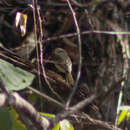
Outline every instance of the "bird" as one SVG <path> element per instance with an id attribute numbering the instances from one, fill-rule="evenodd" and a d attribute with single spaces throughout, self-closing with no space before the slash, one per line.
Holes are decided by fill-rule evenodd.
<path id="1" fill-rule="evenodd" d="M 59 71 L 65 74 L 66 78 L 66 80 L 67 80 L 69 84 L 74 85 L 74 80 L 72 74 L 72 62 L 68 54 L 65 49 L 59 48 L 57 48 L 55 49 L 53 55 L 54 53 L 53 58 L 55 66 L 57 69 Z"/>

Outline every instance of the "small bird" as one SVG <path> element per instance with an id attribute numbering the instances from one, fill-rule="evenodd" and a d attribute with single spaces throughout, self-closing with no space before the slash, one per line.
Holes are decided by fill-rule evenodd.
<path id="1" fill-rule="evenodd" d="M 66 75 L 66 78 L 69 84 L 70 83 L 72 86 L 74 84 L 74 80 L 72 74 L 72 62 L 70 58 L 65 50 L 61 48 L 57 48 L 54 50 L 54 54 L 53 57 L 54 63 L 56 67 L 58 70 Z"/>

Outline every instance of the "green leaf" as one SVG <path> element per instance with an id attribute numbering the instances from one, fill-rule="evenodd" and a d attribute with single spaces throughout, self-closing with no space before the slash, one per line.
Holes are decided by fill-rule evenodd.
<path id="1" fill-rule="evenodd" d="M 51 118 L 55 118 L 55 115 L 53 114 L 40 112 L 41 115 L 47 117 Z"/>
<path id="2" fill-rule="evenodd" d="M 9 63 L 5 61 L 0 59 L 0 76 L 5 86 L 8 90 L 16 90 L 14 91 L 20 90 L 25 88 L 31 84 L 34 78 L 34 75 L 17 67 L 16 67 Z"/>
<path id="3" fill-rule="evenodd" d="M 128 113 L 128 110 L 123 110 L 120 114 L 118 118 L 117 126 L 118 125 L 120 125 L 122 121 L 123 122 L 126 118 Z"/>
<path id="4" fill-rule="evenodd" d="M 10 112 L 11 117 L 13 125 L 13 130 L 27 130 L 26 126 L 18 119 L 19 117 L 18 113 L 12 108 L 11 108 L 9 112 Z"/>
<path id="5" fill-rule="evenodd" d="M 128 110 L 127 117 L 127 121 L 130 120 L 130 112 Z"/>
<path id="6" fill-rule="evenodd" d="M 71 123 L 67 120 L 65 120 L 67 119 L 63 120 L 56 124 L 54 128 L 51 130 L 74 130 L 74 128 Z"/>
<path id="7" fill-rule="evenodd" d="M 12 121 L 10 115 L 10 114 L 7 108 L 0 108 L 0 130 L 13 130 L 13 126 Z"/>
<path id="8" fill-rule="evenodd" d="M 52 130 L 61 130 L 60 127 L 59 123 L 57 123 Z"/>

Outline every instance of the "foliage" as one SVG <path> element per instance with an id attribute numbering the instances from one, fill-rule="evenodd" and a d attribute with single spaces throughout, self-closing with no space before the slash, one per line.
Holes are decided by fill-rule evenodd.
<path id="1" fill-rule="evenodd" d="M 10 108 L 12 109 L 9 109 L 5 107 L 4 108 L 0 108 L 0 130 L 27 130 L 27 129 L 23 123 L 18 119 L 19 117 L 17 113 L 14 109 Z"/>
<path id="2" fill-rule="evenodd" d="M 12 122 L 12 130 L 27 130 L 26 126 L 19 120 L 19 116 L 17 112 L 16 112 L 12 107 L 9 111 Z"/>
<path id="3" fill-rule="evenodd" d="M 68 120 L 63 120 L 61 121 L 55 125 L 55 127 L 51 130 L 74 130 L 74 128 Z"/>
<path id="4" fill-rule="evenodd" d="M 13 122 L 9 112 L 7 108 L 0 108 L 0 130 L 13 130 Z"/>
<path id="5" fill-rule="evenodd" d="M 24 70 L 14 66 L 11 64 L 5 61 L 0 59 L 0 76 L 3 82 L 7 89 L 8 90 L 13 90 L 11 91 L 16 90 L 21 90 L 25 88 L 31 84 L 34 78 L 34 75 L 26 71 L 24 71 Z"/>
<path id="6" fill-rule="evenodd" d="M 126 121 L 130 120 L 130 107 L 128 106 L 122 106 L 120 107 L 122 110 L 118 118 L 117 126 L 118 125 L 120 125 L 123 121 L 127 120 Z"/>
<path id="7" fill-rule="evenodd" d="M 0 48 L 0 77 L 8 91 L 17 91 L 37 108 L 33 110 L 37 113 L 35 110 L 41 111 L 41 115 L 50 119 L 54 120 L 61 110 L 60 106 L 62 106 L 62 110 L 64 110 L 64 105 L 69 98 L 72 105 L 77 104 L 95 94 L 99 94 L 99 96 L 92 102 L 84 107 L 81 111 L 86 114 L 80 115 L 80 117 L 76 115 L 76 120 L 73 116 L 72 118 L 77 124 L 82 123 L 81 127 L 88 127 L 89 130 L 88 122 L 90 121 L 93 126 L 101 126 L 110 127 L 111 123 L 120 125 L 125 120 L 129 120 L 130 116 L 129 109 L 124 108 L 120 114 L 116 119 L 116 124 L 115 121 L 115 111 L 119 112 L 124 99 L 126 105 L 128 102 L 127 98 L 121 90 L 119 95 L 124 95 L 117 100 L 117 93 L 119 93 L 119 88 L 124 89 L 129 87 L 126 80 L 129 79 L 128 65 L 130 56 L 129 38 L 127 35 L 124 39 L 124 34 L 130 34 L 129 32 L 123 31 L 129 29 L 129 17 L 126 16 L 129 14 L 129 2 L 119 0 L 115 1 L 103 0 L 81 1 L 73 0 L 69 2 L 71 0 L 64 0 L 44 1 L 40 0 L 38 1 L 34 0 L 30 1 L 25 0 L 21 1 L 15 0 L 2 0 L 0 3 L 0 41 L 4 45 L 5 51 Z M 64 65 L 61 63 L 54 63 L 50 58 L 57 47 L 64 49 L 72 61 L 72 73 L 74 80 L 78 87 L 76 90 L 76 86 L 67 82 L 67 76 L 56 68 L 57 65 Z M 9 120 L 8 125 L 12 129 L 26 129 L 24 125 L 19 120 L 18 113 L 11 109 L 9 110 L 4 108 L 0 114 L 4 120 Z M 72 130 L 74 129 L 68 120 L 61 120 L 54 126 L 53 130 Z M 34 81 L 35 92 L 30 89 L 23 90 L 33 82 Z M 61 105 L 50 98 L 57 99 L 57 97 L 61 97 L 58 99 L 63 99 Z M 29 72 L 25 71 L 24 70 L 24 64 L 27 60 L 27 67 Z M 34 80 L 35 77 L 32 73 L 39 75 L 38 79 Z M 73 100 L 68 97 L 74 93 Z M 47 99 L 47 101 L 39 97 L 39 95 Z M 0 124 L 2 128 L 6 124 Z M 55 90 L 50 93 L 51 88 Z M 88 118 L 87 114 L 93 119 Z M 16 65 L 23 69 L 17 68 Z M 83 47 L 79 47 L 81 43 Z M 110 120 L 110 124 L 106 121 Z M 15 59 L 18 55 L 18 60 Z M 80 82 L 77 81 L 80 77 Z M 55 113 L 56 115 L 50 114 L 51 113 Z M 66 66 L 67 62 L 63 64 Z M 77 22 L 76 26 L 73 25 Z M 61 95 L 56 97 L 55 95 Z M 54 103 L 50 103 L 51 100 Z M 2 114 L 4 114 L 4 119 Z"/>

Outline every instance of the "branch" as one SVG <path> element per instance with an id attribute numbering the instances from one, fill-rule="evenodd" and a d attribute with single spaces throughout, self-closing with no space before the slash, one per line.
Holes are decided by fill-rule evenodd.
<path id="1" fill-rule="evenodd" d="M 77 75 L 75 83 L 71 93 L 66 104 L 66 108 L 68 108 L 72 99 L 73 96 L 78 86 L 79 79 L 81 74 L 82 60 L 82 55 L 81 42 L 81 38 L 79 26 L 76 18 L 75 13 L 71 5 L 70 0 L 67 0 L 67 2 L 72 13 L 76 28 L 76 29 L 78 36 L 78 42 L 79 48 L 78 46 L 79 50 L 79 62 Z"/>
<path id="2" fill-rule="evenodd" d="M 47 129 L 49 128 L 51 124 L 49 120 L 41 116 L 31 104 L 24 99 L 18 94 L 16 92 L 11 94 L 10 95 L 8 98 L 7 94 L 3 93 L 0 93 L 0 98 L 1 102 L 0 103 L 0 107 L 6 106 L 9 105 L 13 107 L 18 113 L 23 115 L 27 117 L 37 128 L 39 130 Z"/>
<path id="3" fill-rule="evenodd" d="M 13 64 L 14 65 L 30 72 L 36 75 L 38 75 L 37 66 L 36 66 L 30 62 L 20 57 L 11 51 L 5 48 L 0 46 L 0 58 L 8 62 Z M 63 108 L 64 106 L 63 104 L 52 98 L 42 93 L 37 90 L 30 88 L 32 87 L 26 87 L 35 93 L 48 100 L 49 101 L 50 101 L 57 104 L 59 106 Z M 54 74 L 56 73 L 52 73 L 52 72 L 48 70 L 48 75 L 47 79 L 48 78 L 51 80 L 49 77 L 53 78 L 54 76 L 54 79 L 58 82 L 56 83 L 61 83 L 59 84 L 65 88 L 68 88 L 67 84 L 64 82 L 59 80 L 61 79 L 55 77 L 59 76 Z M 5 90 L 2 91 L 5 92 Z"/>

